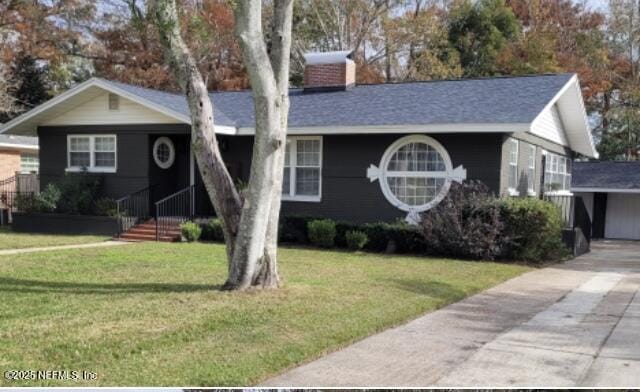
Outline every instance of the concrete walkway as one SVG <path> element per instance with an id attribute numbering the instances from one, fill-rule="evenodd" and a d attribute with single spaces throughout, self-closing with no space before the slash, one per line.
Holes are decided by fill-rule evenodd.
<path id="1" fill-rule="evenodd" d="M 97 242 L 93 243 L 77 244 L 54 246 L 14 249 L 0 250 L 0 256 L 5 255 L 13 255 L 17 254 L 38 252 L 55 250 L 74 249 L 117 246 L 126 244 L 131 243 L 124 241 L 109 241 Z"/>
<path id="2" fill-rule="evenodd" d="M 640 242 L 599 242 L 593 244 L 592 252 L 569 262 L 525 274 L 465 300 L 419 318 L 403 326 L 385 331 L 325 357 L 289 371 L 265 382 L 264 386 L 298 387 L 313 386 L 336 387 L 532 387 L 609 387 L 632 388 L 640 385 Z"/>

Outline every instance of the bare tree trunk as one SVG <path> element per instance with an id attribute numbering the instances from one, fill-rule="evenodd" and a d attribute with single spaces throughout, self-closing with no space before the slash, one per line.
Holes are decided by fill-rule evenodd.
<path id="1" fill-rule="evenodd" d="M 230 259 L 234 253 L 235 240 L 239 227 L 241 207 L 241 200 L 230 175 L 224 163 L 220 153 L 214 129 L 213 112 L 213 107 L 209 98 L 207 89 L 193 57 L 181 36 L 175 0 L 159 0 L 148 3 L 155 17 L 161 41 L 165 49 L 165 54 L 178 81 L 187 98 L 191 114 L 191 142 L 195 157 L 205 186 L 217 214 L 221 217 L 227 250 L 227 255 Z"/>
<path id="2" fill-rule="evenodd" d="M 152 0 L 149 4 L 155 15 L 161 39 L 170 63 L 187 97 L 192 117 L 192 137 L 194 150 L 203 179 L 216 211 L 223 221 L 229 266 L 229 276 L 223 288 L 230 290 L 242 290 L 252 287 L 269 288 L 278 286 L 277 253 L 278 220 L 279 216 L 286 138 L 288 107 L 288 86 L 293 0 L 275 0 L 272 51 L 270 58 L 263 36 L 260 0 L 239 0 L 235 1 L 236 32 L 242 47 L 246 66 L 250 77 L 254 101 L 256 122 L 251 171 L 246 195 L 243 204 L 221 157 L 214 134 L 213 108 L 204 83 L 193 58 L 181 37 L 175 0 Z"/>
<path id="3" fill-rule="evenodd" d="M 277 238 L 286 138 L 286 127 L 288 108 L 288 89 L 289 61 L 291 41 L 291 28 L 293 0 L 278 0 L 274 1 L 273 50 L 270 58 L 263 37 L 261 11 L 262 5 L 261 0 L 238 0 L 235 6 L 236 30 L 243 52 L 245 63 L 250 77 L 255 108 L 256 126 L 251 172 L 246 199 L 242 215 L 239 234 L 236 240 L 236 252 L 231 262 L 230 274 L 225 287 L 242 289 L 251 286 L 259 286 L 263 288 L 277 287 L 279 283 L 277 267 Z"/>

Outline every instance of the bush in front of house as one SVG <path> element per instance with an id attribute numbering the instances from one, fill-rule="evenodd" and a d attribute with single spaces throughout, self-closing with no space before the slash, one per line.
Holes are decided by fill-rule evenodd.
<path id="1" fill-rule="evenodd" d="M 218 218 L 214 218 L 201 225 L 202 231 L 201 239 L 207 241 L 224 242 L 224 234 L 222 225 L 222 221 Z"/>
<path id="2" fill-rule="evenodd" d="M 117 203 L 114 199 L 106 197 L 102 197 L 95 201 L 94 213 L 99 216 L 103 216 L 116 217 L 117 215 Z"/>
<path id="3" fill-rule="evenodd" d="M 55 183 L 49 183 L 39 194 L 20 194 L 17 196 L 16 203 L 19 210 L 28 213 L 56 213 L 78 215 L 98 215 L 115 216 L 116 212 L 115 201 L 105 198 L 99 199 L 98 196 L 100 192 L 102 184 L 101 178 L 89 175 L 84 173 L 78 174 L 68 174 L 62 179 Z"/>
<path id="4" fill-rule="evenodd" d="M 368 241 L 368 237 L 365 232 L 355 230 L 347 231 L 345 236 L 347 247 L 351 250 L 357 251 L 362 250 Z"/>
<path id="5" fill-rule="evenodd" d="M 336 225 L 334 221 L 329 219 L 323 219 L 319 220 L 313 220 L 308 223 L 308 236 L 309 240 L 312 244 L 320 247 L 329 248 L 333 247 L 335 242 L 336 232 Z"/>
<path id="6" fill-rule="evenodd" d="M 22 194 L 18 194 L 16 197 L 16 207 L 21 211 L 29 213 L 46 213 L 55 212 L 57 204 L 62 196 L 60 191 L 54 184 L 48 184 L 43 191 L 37 194 L 28 193 Z"/>
<path id="7" fill-rule="evenodd" d="M 557 260 L 566 256 L 568 251 L 561 238 L 564 225 L 560 209 L 553 203 L 534 198 L 515 198 L 504 201 L 502 208 L 502 218 L 504 222 L 504 237 L 509 239 L 505 254 L 506 258 L 534 262 L 549 260 Z"/>
<path id="8" fill-rule="evenodd" d="M 83 173 L 78 174 L 68 174 L 60 181 L 55 184 L 60 189 L 61 197 L 56 206 L 56 212 L 77 215 L 96 215 L 95 202 L 98 197 L 102 186 L 102 182 L 101 178 Z"/>
<path id="9" fill-rule="evenodd" d="M 504 225 L 501 214 L 502 209 L 500 200 L 491 195 L 487 187 L 478 182 L 471 181 L 463 184 L 454 183 L 446 197 L 436 206 L 422 214 L 421 228 L 426 241 L 431 247 L 432 252 L 439 255 L 474 259 L 493 260 L 503 255 L 505 247 L 505 239 L 503 235 Z"/>
<path id="10" fill-rule="evenodd" d="M 192 222 L 185 222 L 180 225 L 181 234 L 184 241 L 189 242 L 193 242 L 198 241 L 202 233 L 202 229 L 198 223 Z"/>

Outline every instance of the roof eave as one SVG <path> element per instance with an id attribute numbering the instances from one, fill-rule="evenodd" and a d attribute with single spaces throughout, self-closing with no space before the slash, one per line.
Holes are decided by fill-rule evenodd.
<path id="1" fill-rule="evenodd" d="M 336 135 L 359 134 L 394 134 L 417 133 L 507 133 L 526 132 L 530 127 L 530 123 L 496 123 L 492 124 L 472 123 L 449 123 L 445 124 L 402 124 L 380 125 L 362 125 L 336 126 L 332 125 L 312 126 L 288 126 L 287 135 Z M 237 135 L 254 135 L 256 130 L 252 127 L 239 127 Z"/>

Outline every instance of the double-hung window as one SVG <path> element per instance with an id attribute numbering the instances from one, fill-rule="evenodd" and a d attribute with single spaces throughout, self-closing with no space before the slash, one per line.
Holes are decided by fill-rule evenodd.
<path id="1" fill-rule="evenodd" d="M 545 174 L 544 183 L 546 192 L 566 191 L 566 192 L 570 191 L 571 183 L 571 159 L 552 153 L 547 153 L 545 165 Z"/>
<path id="2" fill-rule="evenodd" d="M 27 153 L 23 153 L 21 156 L 21 173 L 38 173 L 39 169 L 39 159 L 38 154 Z"/>
<path id="3" fill-rule="evenodd" d="M 79 171 L 86 170 L 90 172 L 116 172 L 116 150 L 117 140 L 115 135 L 68 135 L 68 164 L 67 171 Z"/>
<path id="4" fill-rule="evenodd" d="M 508 190 L 511 195 L 517 195 L 518 179 L 518 154 L 519 144 L 518 140 L 513 139 L 509 139 L 509 150 L 508 161 L 509 165 L 508 170 Z"/>
<path id="5" fill-rule="evenodd" d="M 312 201 L 320 201 L 321 195 L 322 161 L 322 138 L 317 136 L 312 137 L 291 137 L 287 138 L 282 195 L 283 200 Z"/>
<path id="6" fill-rule="evenodd" d="M 527 170 L 528 192 L 530 195 L 535 194 L 535 181 L 536 159 L 536 146 L 532 145 L 529 145 L 528 165 Z"/>

